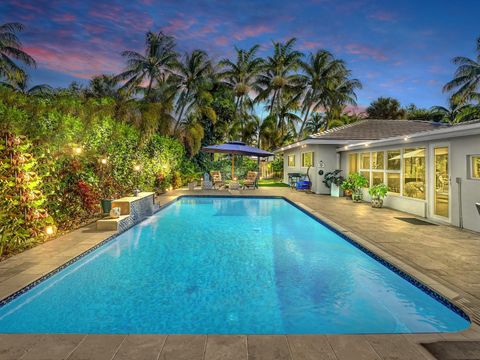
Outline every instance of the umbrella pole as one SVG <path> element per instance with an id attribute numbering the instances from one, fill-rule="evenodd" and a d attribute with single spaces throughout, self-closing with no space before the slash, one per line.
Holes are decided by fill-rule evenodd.
<path id="1" fill-rule="evenodd" d="M 234 154 L 232 154 L 232 158 L 231 173 L 231 178 L 233 182 L 234 179 Z"/>

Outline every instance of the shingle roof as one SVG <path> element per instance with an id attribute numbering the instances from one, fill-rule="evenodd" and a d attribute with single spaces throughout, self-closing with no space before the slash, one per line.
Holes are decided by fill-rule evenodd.
<path id="1" fill-rule="evenodd" d="M 312 135 L 308 138 L 314 139 L 337 140 L 378 140 L 380 139 L 407 135 L 415 133 L 437 129 L 448 126 L 443 123 L 438 123 L 426 121 L 414 120 L 379 120 L 367 119 L 343 126 L 339 127 Z"/>

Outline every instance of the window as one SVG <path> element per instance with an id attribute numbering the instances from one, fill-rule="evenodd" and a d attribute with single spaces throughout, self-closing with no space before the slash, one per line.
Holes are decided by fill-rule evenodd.
<path id="1" fill-rule="evenodd" d="M 348 159 L 349 163 L 348 164 L 349 174 L 358 172 L 358 154 L 354 153 L 355 154 L 349 154 Z"/>
<path id="2" fill-rule="evenodd" d="M 401 163 L 401 151 L 399 150 L 391 150 L 387 151 L 387 170 L 396 170 L 400 171 Z"/>
<path id="3" fill-rule="evenodd" d="M 305 152 L 307 153 L 302 153 L 302 167 L 306 167 L 313 166 L 314 158 L 314 153 L 312 152 Z"/>
<path id="4" fill-rule="evenodd" d="M 360 169 L 370 169 L 370 153 L 361 153 L 360 156 Z"/>
<path id="5" fill-rule="evenodd" d="M 363 176 L 367 179 L 367 183 L 366 187 L 369 187 L 370 185 L 370 171 L 360 171 L 360 174 Z"/>
<path id="6" fill-rule="evenodd" d="M 406 148 L 403 155 L 403 167 L 404 181 L 403 196 L 421 199 L 425 199 L 425 148 Z"/>
<path id="7" fill-rule="evenodd" d="M 384 152 L 382 151 L 380 152 L 373 152 L 372 155 L 372 169 L 384 170 Z"/>
<path id="8" fill-rule="evenodd" d="M 373 171 L 372 174 L 372 185 L 376 185 L 384 183 L 384 172 L 379 172 Z"/>
<path id="9" fill-rule="evenodd" d="M 479 179 L 480 181 L 480 155 L 472 155 L 471 157 L 470 155 L 471 161 L 471 178 L 474 179 Z"/>
<path id="10" fill-rule="evenodd" d="M 388 191 L 392 193 L 399 194 L 400 194 L 400 173 L 387 173 L 387 183 Z"/>
<path id="11" fill-rule="evenodd" d="M 295 155 L 288 155 L 287 159 L 288 167 L 294 167 L 295 165 Z"/>

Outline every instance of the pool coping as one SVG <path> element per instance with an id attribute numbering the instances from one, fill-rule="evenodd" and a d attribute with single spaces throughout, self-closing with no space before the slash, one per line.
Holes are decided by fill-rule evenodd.
<path id="1" fill-rule="evenodd" d="M 441 332 L 415 333 L 366 333 L 362 335 L 416 334 L 441 334 L 456 333 L 468 330 L 474 323 L 478 323 L 470 310 L 459 301 L 463 298 L 451 289 L 426 275 L 394 256 L 379 248 L 367 240 L 355 234 L 300 202 L 293 201 L 282 195 L 228 194 L 177 194 L 174 198 L 159 206 L 151 216 L 168 207 L 183 198 L 236 198 L 281 199 L 288 203 L 323 225 L 349 243 L 418 288 L 469 322 L 470 326 L 465 329 L 454 332 L 449 331 Z M 140 221 L 108 237 L 33 281 L 0 300 L 0 308 L 11 302 L 31 289 L 99 248 L 107 244 L 134 226 L 149 218 L 149 216 Z M 444 293 L 449 292 L 450 296 Z M 357 335 L 348 333 L 347 335 Z"/>

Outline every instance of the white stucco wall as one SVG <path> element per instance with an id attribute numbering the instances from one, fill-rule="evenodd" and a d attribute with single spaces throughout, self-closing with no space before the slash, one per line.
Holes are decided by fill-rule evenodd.
<path id="1" fill-rule="evenodd" d="M 459 207 L 458 184 L 455 182 L 457 177 L 461 178 L 462 196 L 462 202 L 463 224 L 465 228 L 480 232 L 480 216 L 475 207 L 475 203 L 480 201 L 480 180 L 469 179 L 469 170 L 470 166 L 467 162 L 468 155 L 480 154 L 480 136 L 469 136 L 467 137 L 458 138 L 450 140 L 451 153 L 450 157 L 451 175 L 452 199 L 452 224 L 459 226 Z"/>
<path id="2" fill-rule="evenodd" d="M 337 169 L 337 154 L 335 145 L 306 145 L 304 148 L 300 147 L 284 151 L 284 182 L 288 184 L 288 173 L 306 173 L 307 168 L 301 167 L 301 153 L 314 151 L 314 166 L 310 168 L 309 175 L 312 182 L 312 191 L 318 194 L 330 194 L 330 189 L 326 187 L 323 183 L 324 176 L 317 173 L 322 169 L 325 173 Z M 295 155 L 295 167 L 288 167 L 288 156 L 293 154 Z M 321 160 L 325 166 L 321 169 L 320 169 L 319 165 Z"/>

